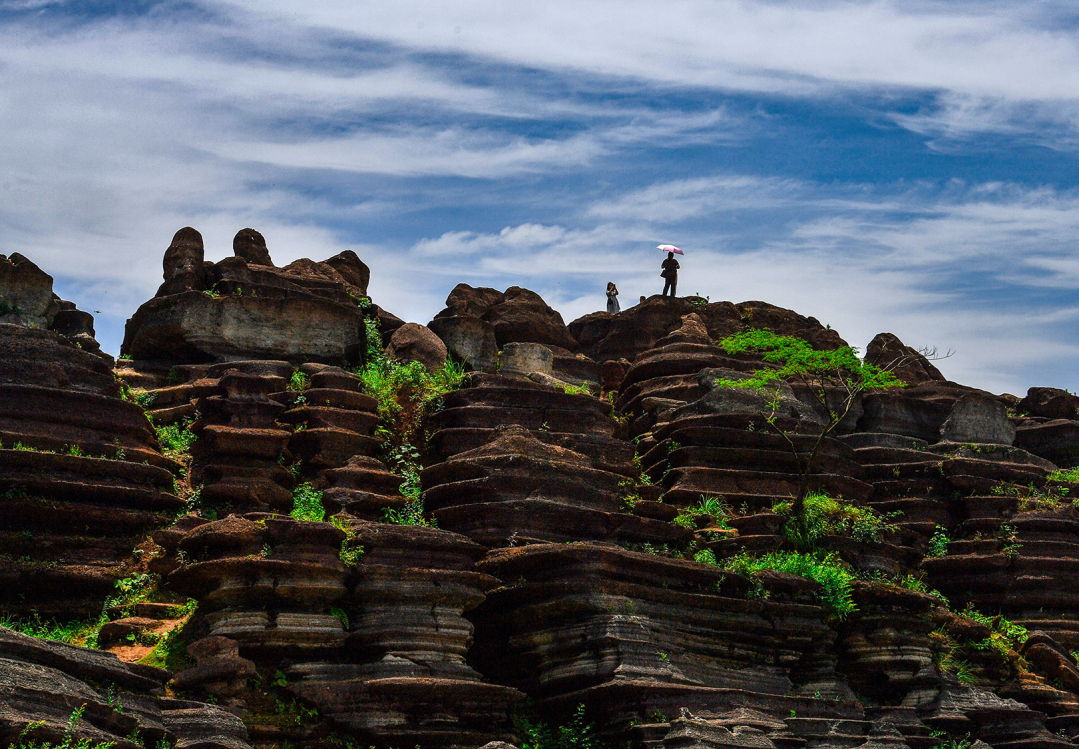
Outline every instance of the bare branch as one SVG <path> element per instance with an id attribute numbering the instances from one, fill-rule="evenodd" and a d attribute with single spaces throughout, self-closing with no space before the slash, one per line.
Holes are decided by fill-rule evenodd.
<path id="1" fill-rule="evenodd" d="M 955 355 L 955 349 L 948 349 L 946 353 L 942 354 L 939 353 L 938 347 L 934 346 L 932 347 L 925 345 L 915 350 L 929 361 L 936 361 L 946 359 Z"/>

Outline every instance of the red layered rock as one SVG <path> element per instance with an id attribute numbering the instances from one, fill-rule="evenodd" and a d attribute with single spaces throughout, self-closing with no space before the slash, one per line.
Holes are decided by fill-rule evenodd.
<path id="1" fill-rule="evenodd" d="M 96 746 L 101 742 L 122 749 L 166 744 L 179 747 L 215 747 L 221 749 L 249 749 L 247 730 L 237 717 L 217 707 L 199 702 L 163 698 L 168 672 L 151 667 L 122 663 L 112 654 L 36 639 L 0 626 L 0 742 L 7 746 L 85 741 Z"/>
<path id="2" fill-rule="evenodd" d="M 356 259 L 339 256 L 323 263 L 299 261 L 283 269 L 273 267 L 262 236 L 252 230 L 242 230 L 234 243 L 236 256 L 198 268 L 203 243 L 198 233 L 188 227 L 178 232 L 165 256 L 165 280 L 155 298 L 141 306 L 128 322 L 122 352 L 137 360 L 193 363 L 239 359 L 283 359 L 296 363 L 312 361 L 339 363 L 360 361 L 364 351 L 359 343 L 365 339 L 364 313 L 358 305 L 366 290 L 358 285 L 366 267 Z"/>
<path id="3" fill-rule="evenodd" d="M 173 473 L 180 466 L 160 455 L 155 434 L 140 407 L 123 399 L 106 363 L 99 357 L 80 349 L 56 332 L 0 324 L 0 348 L 6 353 L 0 365 L 0 588 L 0 608 L 20 616 L 35 612 L 45 617 L 72 618 L 96 615 L 116 581 L 130 570 L 131 549 L 155 528 L 165 525 L 185 504 L 172 493 Z"/>
<path id="4" fill-rule="evenodd" d="M 632 461 L 633 451 L 630 445 L 614 436 L 618 424 L 611 418 L 613 409 L 609 402 L 582 394 L 565 392 L 564 388 L 536 383 L 524 377 L 475 373 L 468 377 L 460 389 L 446 395 L 441 409 L 429 416 L 426 425 L 431 434 L 428 444 L 428 463 L 441 462 L 456 454 L 474 449 L 488 442 L 495 427 L 516 424 L 528 429 L 537 440 L 588 456 L 593 467 L 627 475 L 633 474 Z"/>
<path id="5" fill-rule="evenodd" d="M 345 659 L 300 663 L 288 669 L 291 690 L 350 733 L 381 745 L 419 744 L 425 746 L 477 745 L 496 738 L 511 738 L 503 731 L 508 708 L 524 696 L 512 688 L 486 683 L 464 659 L 472 642 L 472 625 L 462 614 L 483 602 L 485 592 L 498 585 L 495 579 L 472 569 L 485 550 L 456 534 L 429 528 L 392 526 L 349 519 L 345 521 L 365 553 L 353 576 L 348 604 L 349 630 Z"/>
<path id="6" fill-rule="evenodd" d="M 204 387 L 216 378 L 216 386 L 211 394 L 202 394 L 192 404 L 200 417 L 191 428 L 199 437 L 193 446 L 192 485 L 201 485 L 201 501 L 219 512 L 286 511 L 291 509 L 294 478 L 285 466 L 294 459 L 288 447 L 294 433 L 291 427 L 278 422 L 288 407 L 276 395 L 283 392 L 293 369 L 286 362 L 277 361 L 238 362 L 208 369 L 200 384 Z"/>
<path id="7" fill-rule="evenodd" d="M 748 583 L 713 567 L 606 546 L 576 543 L 535 545 L 494 551 L 478 567 L 514 584 L 492 592 L 472 616 L 477 625 L 475 661 L 483 671 L 526 692 L 553 713 L 569 713 L 582 702 L 609 738 L 623 739 L 640 733 L 656 714 L 678 715 L 680 708 L 718 710 L 749 704 L 772 715 L 861 718 L 861 710 L 835 678 L 827 653 L 834 637 L 806 588 L 777 586 L 770 601 L 746 601 L 741 592 Z M 825 699 L 799 696 L 806 691 L 829 696 Z M 803 682 L 800 691 L 791 679 Z"/>
<path id="8" fill-rule="evenodd" d="M 376 399 L 359 391 L 360 383 L 358 378 L 339 368 L 313 364 L 303 364 L 298 370 L 310 376 L 310 387 L 299 392 L 274 396 L 277 400 L 291 406 L 280 418 L 281 422 L 291 424 L 294 430 L 289 442 L 289 451 L 302 461 L 306 472 L 345 466 L 354 456 L 372 456 L 382 443 L 372 435 L 378 423 Z"/>
<path id="9" fill-rule="evenodd" d="M 666 523 L 629 514 L 622 509 L 628 483 L 625 476 L 592 467 L 587 456 L 542 442 L 520 425 L 497 428 L 488 444 L 454 456 L 423 471 L 422 480 L 425 506 L 443 527 L 459 532 L 484 545 L 580 540 L 617 540 L 626 542 L 677 543 L 690 539 L 687 530 Z"/>
<path id="10" fill-rule="evenodd" d="M 230 516 L 224 520 L 207 523 L 187 532 L 176 548 L 186 563 L 166 578 L 170 590 L 198 599 L 211 636 L 221 636 L 240 642 L 242 655 L 257 654 L 260 659 L 273 652 L 310 652 L 341 647 L 346 636 L 342 623 L 329 609 L 346 594 L 346 568 L 337 556 L 346 534 L 327 523 L 302 522 L 286 518 L 260 517 L 255 521 Z"/>

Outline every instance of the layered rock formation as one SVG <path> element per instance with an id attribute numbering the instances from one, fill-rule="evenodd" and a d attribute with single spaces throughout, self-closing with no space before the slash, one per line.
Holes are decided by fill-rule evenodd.
<path id="1" fill-rule="evenodd" d="M 58 746 L 67 739 L 73 745 L 82 739 L 95 746 L 103 743 L 123 749 L 166 745 L 181 748 L 249 749 L 247 730 L 239 718 L 217 707 L 203 703 L 163 697 L 168 673 L 159 669 L 122 663 L 114 655 L 38 639 L 0 627 L 0 743 L 10 746 L 33 741 Z"/>
<path id="2" fill-rule="evenodd" d="M 0 255 L 0 324 L 13 325 L 41 330 L 52 330 L 65 336 L 80 349 L 99 355 L 111 364 L 112 357 L 100 351 L 100 346 L 95 338 L 94 321 L 92 314 L 77 309 L 74 303 L 60 299 L 53 291 L 53 278 L 20 253 L 14 253 L 10 258 Z"/>
<path id="3" fill-rule="evenodd" d="M 818 321 L 763 302 L 752 301 L 735 304 L 728 302 L 709 303 L 702 299 L 690 297 L 670 299 L 654 296 L 615 315 L 604 312 L 592 313 L 572 322 L 568 329 L 578 343 L 578 351 L 600 362 L 622 359 L 632 362 L 639 355 L 653 348 L 659 340 L 681 326 L 683 318 L 690 313 L 700 316 L 710 338 L 717 340 L 747 329 L 769 329 L 781 335 L 790 335 L 805 338 L 817 349 L 831 349 L 846 344 L 836 332 L 821 325 Z"/>
<path id="4" fill-rule="evenodd" d="M 362 309 L 370 270 L 349 250 L 320 263 L 302 259 L 280 269 L 273 266 L 264 238 L 252 229 L 241 230 L 234 240 L 234 256 L 216 263 L 205 262 L 202 236 L 189 226 L 176 233 L 164 259 L 164 281 L 154 299 L 144 304 L 128 322 L 121 353 L 137 360 L 197 363 L 243 359 L 283 359 L 293 362 L 315 361 L 336 364 L 361 361 L 365 331 Z"/>
<path id="5" fill-rule="evenodd" d="M 844 397 L 837 383 L 779 383 L 768 394 L 729 385 L 772 365 L 756 354 L 728 354 L 716 342 L 734 333 L 761 328 L 801 338 L 820 350 L 844 345 L 838 334 L 810 318 L 760 302 L 650 299 L 615 316 L 599 312 L 568 324 L 533 291 L 456 287 L 430 326 L 405 324 L 366 300 L 369 271 L 354 254 L 276 268 L 261 234 L 243 229 L 228 260 L 207 264 L 198 232 L 183 228 L 166 251 L 162 288 L 133 316 L 116 373 L 82 339 L 93 326 L 51 297 L 51 281 L 21 256 L 0 262 L 11 325 L 0 325 L 0 604 L 17 617 L 96 616 L 118 577 L 133 571 L 133 546 L 154 552 L 145 569 L 161 577 L 158 594 L 199 603 L 190 619 L 164 621 L 166 602 L 111 607 L 97 644 L 110 648 L 149 631 L 169 642 L 173 673 L 121 662 L 97 651 L 50 644 L 0 629 L 0 740 L 14 741 L 35 721 L 33 740 L 62 740 L 69 717 L 85 703 L 75 734 L 134 748 L 134 734 L 180 747 L 463 746 L 516 741 L 512 712 L 562 727 L 579 744 L 589 722 L 609 746 L 932 749 L 947 737 L 998 747 L 1064 749 L 1079 735 L 1079 616 L 1072 584 L 1079 553 L 1078 482 L 1058 468 L 1079 464 L 1079 399 L 1061 390 L 1033 387 L 1026 397 L 996 396 L 948 381 L 925 356 L 887 333 L 873 339 L 865 359 L 895 372 L 908 386 L 859 396 L 829 437 L 818 439 L 830 417 L 813 387 L 831 403 Z M 472 370 L 451 389 L 430 390 L 447 356 Z M 803 488 L 811 493 L 816 526 L 800 528 L 791 515 Z M 152 426 L 170 428 L 166 458 Z M 378 363 L 349 372 L 369 348 Z"/>
<path id="6" fill-rule="evenodd" d="M 185 507 L 173 493 L 174 473 L 180 466 L 159 454 L 156 436 L 141 407 L 125 398 L 104 359 L 76 346 L 69 338 L 53 331 L 4 324 L 0 330 L 0 466 L 0 609 L 22 618 L 32 613 L 64 620 L 96 616 L 117 581 L 132 569 L 131 550 L 156 528 L 170 523 L 170 517 Z"/>

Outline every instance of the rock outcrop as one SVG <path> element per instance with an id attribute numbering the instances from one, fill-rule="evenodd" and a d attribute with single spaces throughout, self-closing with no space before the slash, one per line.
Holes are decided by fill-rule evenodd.
<path id="1" fill-rule="evenodd" d="M 112 654 L 36 639 L 0 626 L 0 744 L 15 746 L 21 742 L 59 745 L 69 739 L 73 744 L 83 740 L 93 745 L 105 744 L 122 749 L 136 749 L 147 746 L 203 747 L 221 749 L 250 749 L 247 731 L 242 720 L 218 707 L 200 702 L 163 697 L 168 672 L 153 667 L 124 664 Z"/>
<path id="2" fill-rule="evenodd" d="M 684 316 L 693 313 L 701 319 L 711 339 L 718 340 L 747 329 L 768 329 L 781 335 L 790 335 L 805 339 L 818 349 L 832 349 L 846 344 L 836 332 L 821 325 L 818 321 L 763 302 L 752 301 L 735 304 L 728 302 L 709 303 L 700 298 L 690 297 L 672 299 L 654 296 L 615 315 L 604 312 L 592 313 L 570 323 L 569 330 L 578 343 L 578 351 L 599 362 L 622 358 L 632 361 L 639 355 L 653 348 L 659 340 L 681 326 Z"/>
<path id="3" fill-rule="evenodd" d="M 80 349 L 100 356 L 111 364 L 112 357 L 100 351 L 100 346 L 95 338 L 94 320 L 91 314 L 77 309 L 74 303 L 60 299 L 53 291 L 53 279 L 27 258 L 15 252 L 10 258 L 0 255 L 0 324 L 19 326 L 42 330 L 52 330 L 65 336 Z"/>
<path id="4" fill-rule="evenodd" d="M 444 364 L 448 355 L 447 346 L 429 328 L 415 323 L 406 323 L 392 333 L 385 353 L 392 359 L 404 362 L 416 361 L 422 364 L 430 371 L 434 371 Z"/>
<path id="5" fill-rule="evenodd" d="M 547 305 L 539 295 L 529 290 L 512 286 L 503 293 L 491 288 L 475 288 L 459 283 L 451 292 L 446 301 L 446 308 L 436 315 L 436 319 L 455 318 L 475 318 L 487 323 L 494 334 L 496 343 L 499 347 L 511 342 L 529 342 L 552 345 L 571 350 L 577 348 L 577 343 L 567 328 L 560 314 Z"/>
<path id="6" fill-rule="evenodd" d="M 164 258 L 165 279 L 156 297 L 143 305 L 128 322 L 122 352 L 135 360 L 166 361 L 173 363 L 200 363 L 246 359 L 283 359 L 296 363 L 314 361 L 335 364 L 360 361 L 363 349 L 359 343 L 365 339 L 364 314 L 359 305 L 365 297 L 364 266 L 355 258 L 341 255 L 324 262 L 298 261 L 282 269 L 274 268 L 262 236 L 249 228 L 239 232 L 234 242 L 235 256 L 213 264 L 202 262 L 202 239 L 196 230 L 185 228 L 178 231 Z"/>
<path id="7" fill-rule="evenodd" d="M 865 362 L 891 372 L 908 385 L 915 385 L 925 382 L 942 381 L 946 379 L 924 353 L 904 344 L 898 337 L 890 333 L 879 333 L 868 345 L 865 352 Z"/>
<path id="8" fill-rule="evenodd" d="M 20 617 L 36 614 L 63 620 L 96 616 L 117 581 L 132 569 L 131 549 L 185 506 L 173 492 L 174 475 L 181 466 L 159 454 L 155 432 L 138 404 L 125 399 L 106 362 L 53 331 L 3 324 L 0 328 L 0 469 L 0 609 Z"/>

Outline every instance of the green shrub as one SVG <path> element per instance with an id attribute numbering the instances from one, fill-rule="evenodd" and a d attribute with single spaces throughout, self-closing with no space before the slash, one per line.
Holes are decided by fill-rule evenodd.
<path id="1" fill-rule="evenodd" d="M 803 524 L 792 522 L 793 503 L 789 501 L 779 502 L 771 508 L 773 512 L 789 520 L 784 526 L 784 534 L 795 547 L 803 549 L 814 549 L 822 538 L 828 536 L 846 536 L 867 544 L 882 544 L 884 534 L 894 529 L 895 525 L 888 522 L 892 515 L 886 517 L 869 508 L 844 503 L 821 492 L 811 492 L 805 498 Z M 804 524 L 804 535 L 800 527 Z"/>
<path id="2" fill-rule="evenodd" d="M 105 611 L 113 607 L 122 607 L 127 608 L 140 601 L 145 600 L 156 584 L 156 577 L 151 574 L 141 573 L 118 580 L 115 585 L 117 592 L 105 599 L 101 614 L 95 619 L 63 623 L 53 620 L 44 620 L 35 613 L 28 619 L 16 619 L 10 616 L 0 617 L 0 625 L 33 637 L 96 648 L 98 634 L 102 626 L 110 620 Z"/>
<path id="3" fill-rule="evenodd" d="M 740 574 L 752 577 L 755 573 L 766 569 L 800 575 L 813 580 L 821 586 L 816 595 L 821 605 L 837 619 L 842 619 L 857 609 L 851 597 L 854 576 L 847 565 L 832 553 L 825 555 L 783 551 L 775 551 L 759 557 L 744 553 L 726 560 L 723 565 L 727 569 Z"/>
<path id="4" fill-rule="evenodd" d="M 928 557 L 934 558 L 946 556 L 948 552 L 948 547 L 951 541 L 945 529 L 938 525 L 933 535 L 930 539 L 927 550 L 926 555 Z"/>
<path id="5" fill-rule="evenodd" d="M 1029 638 L 1029 632 L 1025 627 L 1013 623 L 1002 616 L 990 616 L 980 612 L 968 604 L 968 607 L 959 613 L 963 616 L 974 620 L 991 628 L 993 632 L 987 640 L 1001 642 L 1016 650 Z M 997 649 L 995 644 L 987 643 L 982 647 L 975 647 L 980 650 L 991 646 Z"/>
<path id="6" fill-rule="evenodd" d="M 683 527 L 690 528 L 696 528 L 696 518 L 702 516 L 711 517 L 715 526 L 719 528 L 731 529 L 728 520 L 730 512 L 730 507 L 718 497 L 707 495 L 701 495 L 699 506 L 683 508 L 680 513 L 672 522 Z"/>
<path id="7" fill-rule="evenodd" d="M 364 553 L 364 547 L 355 542 L 355 533 L 350 525 L 337 516 L 333 516 L 330 520 L 332 525 L 345 533 L 346 538 L 342 542 L 339 554 L 340 560 L 347 565 L 352 566 L 356 565 L 362 557 Z"/>
<path id="8" fill-rule="evenodd" d="M 184 457 L 189 453 L 191 446 L 197 438 L 191 430 L 192 419 L 185 419 L 182 424 L 175 424 L 154 427 L 163 453 L 169 458 L 178 459 Z"/>
<path id="9" fill-rule="evenodd" d="M 322 503 L 323 493 L 317 490 L 308 482 L 304 482 L 293 490 L 293 496 L 294 504 L 289 516 L 295 519 L 304 521 L 323 522 L 326 513 Z"/>
<path id="10" fill-rule="evenodd" d="M 134 402 L 144 409 L 150 409 L 156 401 L 157 393 L 152 391 L 140 391 L 142 392 L 133 393 Z"/>
<path id="11" fill-rule="evenodd" d="M 713 566 L 717 566 L 718 562 L 714 553 L 711 549 L 704 549 L 697 552 L 693 557 L 695 561 Z"/>
<path id="12" fill-rule="evenodd" d="M 1074 468 L 1058 469 L 1051 472 L 1047 475 L 1047 480 L 1065 483 L 1079 483 L 1079 467 L 1072 467 Z"/>
<path id="13" fill-rule="evenodd" d="M 563 391 L 567 394 L 580 395 L 584 395 L 592 397 L 598 397 L 591 384 L 586 382 L 580 386 L 576 386 L 571 384 L 563 384 Z"/>
<path id="14" fill-rule="evenodd" d="M 937 590 L 929 587 L 924 580 L 924 572 L 916 574 L 901 574 L 889 575 L 877 570 L 872 572 L 858 571 L 856 576 L 860 579 L 873 582 L 878 582 L 937 597 L 944 605 L 949 605 L 947 598 Z"/>
<path id="15" fill-rule="evenodd" d="M 35 613 L 28 619 L 19 619 L 9 616 L 0 617 L 0 626 L 16 631 L 22 634 L 36 638 L 74 644 L 84 639 L 89 629 L 93 626 L 93 622 L 75 621 L 63 623 L 53 620 L 43 620 Z"/>
<path id="16" fill-rule="evenodd" d="M 384 522 L 400 525 L 428 527 L 436 527 L 436 523 L 432 520 L 428 520 L 424 515 L 424 506 L 422 498 L 417 498 L 408 502 L 402 509 L 385 508 L 383 518 Z"/>
<path id="17" fill-rule="evenodd" d="M 290 391 L 299 392 L 306 390 L 310 387 L 310 379 L 307 374 L 298 369 L 292 373 L 292 374 L 288 384 L 288 388 Z"/>
<path id="18" fill-rule="evenodd" d="M 576 710 L 570 722 L 553 728 L 544 722 L 532 719 L 519 712 L 513 717 L 513 731 L 521 741 L 521 749 L 603 749 L 603 745 L 596 734 L 596 729 L 593 723 L 586 721 L 585 708 L 581 703 Z"/>

